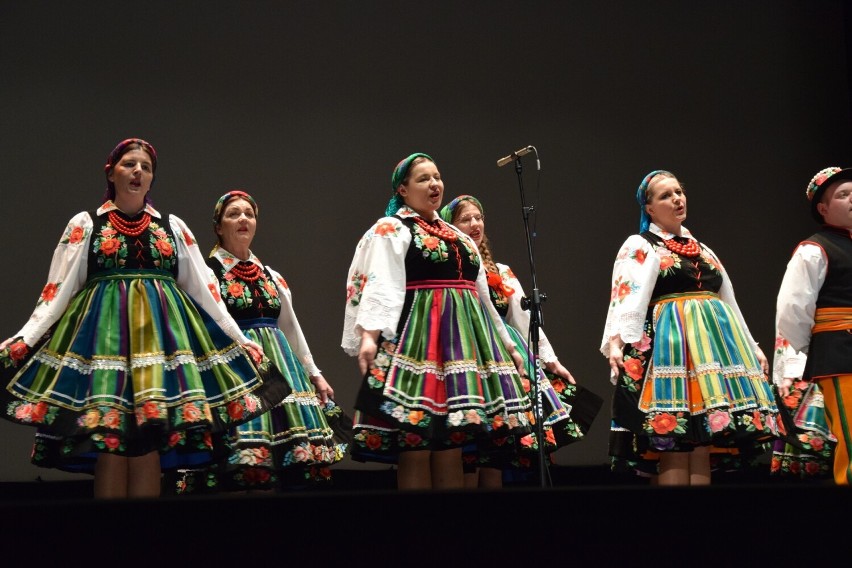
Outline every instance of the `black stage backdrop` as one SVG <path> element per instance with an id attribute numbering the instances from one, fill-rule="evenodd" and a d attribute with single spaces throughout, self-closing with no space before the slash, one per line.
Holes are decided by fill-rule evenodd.
<path id="1" fill-rule="evenodd" d="M 851 164 L 847 9 L 839 0 L 598 1 L 263 1 L 152 1 L 142 3 L 7 1 L 0 4 L 0 192 L 3 210 L 0 237 L 2 318 L 0 336 L 9 337 L 25 323 L 44 284 L 53 248 L 70 216 L 99 205 L 105 183 L 101 165 L 116 142 L 131 135 L 147 139 L 159 150 L 160 163 L 152 193 L 156 207 L 184 218 L 206 251 L 213 242 L 210 219 L 216 198 L 230 188 L 246 188 L 261 204 L 255 252 L 288 279 L 297 313 L 317 362 L 336 391 L 338 401 L 350 412 L 359 379 L 356 362 L 340 350 L 346 272 L 358 238 L 382 214 L 390 192 L 389 176 L 397 161 L 415 150 L 432 154 L 446 181 L 445 202 L 462 192 L 477 195 L 487 208 L 487 228 L 497 259 L 511 265 L 529 291 L 531 281 L 518 180 L 513 165 L 497 168 L 496 159 L 530 144 L 539 152 L 522 158 L 526 201 L 535 207 L 535 257 L 539 288 L 546 294 L 543 326 L 561 359 L 581 383 L 609 399 L 608 366 L 598 351 L 609 299 L 611 266 L 619 246 L 639 225 L 634 193 L 644 174 L 653 169 L 673 170 L 688 189 L 690 216 L 686 225 L 719 254 L 733 280 L 739 304 L 755 337 L 771 356 L 775 297 L 786 262 L 796 242 L 814 229 L 805 201 L 805 184 L 819 168 Z M 33 431 L 0 420 L 0 481 L 65 480 L 82 477 L 32 467 L 28 460 Z M 593 466 L 606 464 L 607 405 L 586 440 L 555 454 L 559 465 Z M 338 468 L 368 468 L 347 460 Z"/>

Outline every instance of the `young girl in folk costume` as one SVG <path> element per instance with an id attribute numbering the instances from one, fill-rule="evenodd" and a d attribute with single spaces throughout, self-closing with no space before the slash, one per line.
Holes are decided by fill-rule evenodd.
<path id="1" fill-rule="evenodd" d="M 520 305 L 525 291 L 509 266 L 494 261 L 489 240 L 486 234 L 484 208 L 479 200 L 469 195 L 460 195 L 441 209 L 441 217 L 458 228 L 474 240 L 486 269 L 490 300 L 506 324 L 515 346 L 522 355 L 526 369 L 534 368 L 530 361 L 532 355 L 527 343 L 530 320 L 529 311 Z M 544 368 L 539 384 L 544 405 L 543 427 L 545 450 L 548 454 L 559 448 L 580 440 L 585 436 L 602 403 L 601 398 L 576 384 L 574 377 L 560 362 L 543 330 L 539 330 L 539 356 Z M 529 471 L 537 465 L 539 447 L 534 433 L 511 442 L 517 444 L 519 451 L 511 463 L 500 463 L 490 459 L 488 453 L 465 452 L 466 485 L 470 487 L 497 488 L 503 485 L 503 469 Z M 528 396 L 532 397 L 531 380 L 525 379 L 524 384 Z"/>

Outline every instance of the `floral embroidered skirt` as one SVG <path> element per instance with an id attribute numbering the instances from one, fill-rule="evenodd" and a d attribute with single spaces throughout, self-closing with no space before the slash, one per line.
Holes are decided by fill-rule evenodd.
<path id="1" fill-rule="evenodd" d="M 824 397 L 818 383 L 799 380 L 794 382 L 788 396 L 781 400 L 791 415 L 793 426 L 791 435 L 774 442 L 770 467 L 770 475 L 775 478 L 784 479 L 795 479 L 819 481 L 832 479 L 833 456 L 838 440 L 831 432 L 827 423 Z"/>
<path id="2" fill-rule="evenodd" d="M 543 369 L 540 384 L 543 406 L 543 432 L 545 443 L 545 452 L 549 454 L 558 449 L 583 439 L 602 406 L 602 398 L 579 385 L 571 384 L 560 377 Z M 505 455 L 511 460 L 507 463 L 502 463 L 492 458 L 489 451 L 464 451 L 463 457 L 466 471 L 473 471 L 476 467 L 527 468 L 535 464 L 538 457 L 539 448 L 536 429 L 533 424 L 533 431 L 518 439 L 514 437 L 500 444 L 509 443 L 517 445 L 517 452 Z M 523 358 L 528 374 L 533 374 L 530 364 L 531 354 L 524 336 L 515 328 L 507 324 L 507 328 L 519 353 Z M 528 379 L 524 378 L 522 382 L 531 405 L 535 408 L 534 394 Z"/>
<path id="3" fill-rule="evenodd" d="M 469 443 L 488 447 L 512 436 L 523 437 L 531 432 L 531 406 L 516 368 L 473 289 L 461 287 L 415 289 L 408 292 L 403 319 L 395 340 L 380 339 L 378 352 L 373 366 L 364 377 L 357 399 L 353 428 L 352 458 L 361 461 L 392 461 L 399 452 L 417 450 L 437 450 L 461 447 Z M 504 452 L 516 452 L 512 444 L 502 444 Z"/>
<path id="4" fill-rule="evenodd" d="M 279 483 L 296 485 L 330 480 L 330 473 L 327 468 L 343 459 L 351 432 L 351 421 L 334 402 L 322 407 L 306 372 L 274 319 L 260 318 L 256 320 L 238 322 L 246 335 L 263 347 L 265 355 L 286 379 L 291 392 L 272 410 L 232 429 L 222 441 L 227 447 L 227 458 L 221 463 L 202 470 L 182 470 L 170 484 L 173 492 L 180 494 L 216 490 L 263 490 L 277 488 Z"/>
<path id="5" fill-rule="evenodd" d="M 784 433 L 772 387 L 764 375 L 745 333 L 731 308 L 712 294 L 684 294 L 665 298 L 652 306 L 643 339 L 624 348 L 624 370 L 618 378 L 613 400 L 613 421 L 610 438 L 610 454 L 618 459 L 640 460 L 656 452 L 688 451 L 696 446 L 709 445 L 721 450 L 716 454 L 737 453 L 751 457 L 762 451 L 763 446 Z"/>
<path id="6" fill-rule="evenodd" d="M 3 369 L 2 411 L 6 419 L 38 428 L 31 462 L 36 465 L 72 471 L 92 471 L 98 454 L 104 452 L 124 456 L 137 456 L 158 450 L 164 469 L 214 460 L 212 436 L 268 411 L 290 392 L 282 377 L 265 363 L 258 369 L 243 349 L 230 338 L 177 286 L 172 276 L 161 271 L 137 271 L 123 270 L 97 275 L 73 298 L 64 314 L 26 359 Z"/>

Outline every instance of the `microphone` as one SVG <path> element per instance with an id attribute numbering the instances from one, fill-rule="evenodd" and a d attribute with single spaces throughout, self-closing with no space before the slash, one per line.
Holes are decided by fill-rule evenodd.
<path id="1" fill-rule="evenodd" d="M 527 146 L 520 149 L 507 156 L 504 157 L 497 160 L 497 166 L 501 167 L 513 161 L 515 158 L 523 156 L 531 152 L 535 148 L 532 146 Z"/>

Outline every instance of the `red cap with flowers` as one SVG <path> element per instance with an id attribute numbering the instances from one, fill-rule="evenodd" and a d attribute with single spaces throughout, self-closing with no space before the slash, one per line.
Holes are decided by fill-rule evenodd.
<path id="1" fill-rule="evenodd" d="M 820 201 L 825 190 L 833 183 L 840 180 L 852 180 L 852 168 L 842 168 L 834 166 L 825 168 L 816 173 L 808 184 L 806 190 L 806 195 L 810 203 L 812 215 L 817 222 L 824 223 L 822 216 L 817 210 L 817 205 Z"/>

